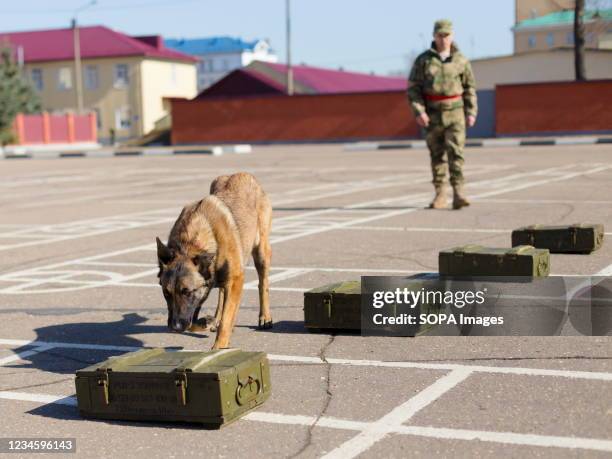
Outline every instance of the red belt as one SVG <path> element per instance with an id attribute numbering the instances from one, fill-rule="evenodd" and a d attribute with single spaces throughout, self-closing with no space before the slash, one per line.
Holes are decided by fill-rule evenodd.
<path id="1" fill-rule="evenodd" d="M 425 94 L 425 99 L 429 101 L 444 101 L 453 100 L 462 97 L 461 95 L 451 95 L 449 96 L 443 95 Z"/>

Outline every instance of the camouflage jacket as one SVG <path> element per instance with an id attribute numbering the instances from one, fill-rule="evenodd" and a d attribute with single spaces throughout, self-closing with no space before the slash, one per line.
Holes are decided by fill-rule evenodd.
<path id="1" fill-rule="evenodd" d="M 477 116 L 477 102 L 474 76 L 469 62 L 453 43 L 451 50 L 451 55 L 443 62 L 433 43 L 431 48 L 417 57 L 410 73 L 407 94 L 416 117 L 428 109 L 449 109 L 463 107 L 466 115 Z M 446 96 L 461 95 L 461 99 L 457 101 L 430 102 L 425 100 L 425 94 L 432 95 L 442 95 Z"/>

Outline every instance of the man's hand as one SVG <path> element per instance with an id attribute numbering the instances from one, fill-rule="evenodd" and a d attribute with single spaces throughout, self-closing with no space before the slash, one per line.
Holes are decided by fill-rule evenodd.
<path id="1" fill-rule="evenodd" d="M 472 115 L 468 115 L 466 119 L 467 121 L 467 126 L 470 127 L 474 126 L 476 121 L 476 117 Z"/>
<path id="2" fill-rule="evenodd" d="M 430 121 L 428 115 L 424 112 L 422 113 L 416 117 L 416 122 L 419 126 L 423 127 L 427 127 L 429 125 Z"/>

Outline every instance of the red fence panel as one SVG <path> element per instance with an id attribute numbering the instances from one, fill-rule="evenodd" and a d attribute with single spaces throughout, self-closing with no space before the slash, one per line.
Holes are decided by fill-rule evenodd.
<path id="1" fill-rule="evenodd" d="M 508 135 L 563 133 L 573 134 L 577 133 L 612 132 L 612 80 L 600 80 L 598 81 L 572 82 L 555 82 L 528 84 L 500 85 L 496 87 L 496 136 Z"/>
<path id="2" fill-rule="evenodd" d="M 217 142 L 264 142 L 337 141 L 387 139 L 402 139 L 418 137 L 418 129 L 415 123 L 404 91 L 366 93 L 286 96 L 287 95 L 189 100 L 172 100 L 172 144 L 197 144 Z"/>
<path id="3" fill-rule="evenodd" d="M 23 139 L 19 139 L 20 143 L 36 144 L 37 143 L 45 143 L 45 136 L 44 119 L 42 115 L 24 115 L 22 123 Z"/>
<path id="4" fill-rule="evenodd" d="M 69 130 L 68 115 L 63 115 L 61 116 L 50 116 L 49 119 L 50 128 L 49 135 L 49 143 L 69 143 Z"/>
<path id="5" fill-rule="evenodd" d="M 14 128 L 18 138 L 17 142 L 22 145 L 31 144 L 67 143 L 82 142 L 97 142 L 96 118 L 94 113 L 90 113 L 81 115 L 68 114 L 58 115 L 51 115 L 47 113 L 27 115 L 18 114 L 15 120 Z"/>

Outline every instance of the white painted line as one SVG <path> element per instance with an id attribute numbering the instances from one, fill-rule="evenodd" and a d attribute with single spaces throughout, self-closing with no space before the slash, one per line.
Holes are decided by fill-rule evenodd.
<path id="1" fill-rule="evenodd" d="M 579 204 L 608 205 L 612 204 L 612 201 L 608 200 L 589 200 L 551 199 L 501 199 L 497 198 L 491 199 L 487 198 L 479 199 L 479 202 L 488 203 L 498 203 L 535 204 L 541 205 L 556 204 Z"/>
<path id="2" fill-rule="evenodd" d="M 143 349 L 143 347 L 107 345 L 87 344 L 79 343 L 57 342 L 32 341 L 26 340 L 4 339 L 0 339 L 0 345 L 17 346 L 37 346 L 35 347 L 49 346 L 55 348 L 82 349 L 108 351 L 118 351 L 129 352 Z"/>
<path id="3" fill-rule="evenodd" d="M 300 268 L 294 269 L 291 268 L 268 276 L 268 280 L 270 284 L 276 282 L 285 280 L 297 277 L 312 271 L 309 269 Z M 250 282 L 244 284 L 244 289 L 258 289 L 259 280 L 257 279 Z M 303 289 L 300 290 L 304 291 Z"/>
<path id="4" fill-rule="evenodd" d="M 413 426 L 400 426 L 394 433 L 427 437 L 441 439 L 454 439 L 471 441 L 475 440 L 495 443 L 544 447 L 593 450 L 600 451 L 612 452 L 612 441 L 588 438 L 555 436 L 504 432 L 484 431 L 460 429 Z"/>
<path id="5" fill-rule="evenodd" d="M 42 344 L 30 350 L 17 353 L 14 355 L 0 359 L 0 366 L 2 366 L 12 362 L 19 361 L 31 356 L 54 348 L 53 344 Z"/>
<path id="6" fill-rule="evenodd" d="M 580 449 L 602 451 L 608 452 L 612 451 L 612 441 L 587 438 L 554 436 L 471 430 L 413 426 L 399 426 L 389 433 L 418 436 L 441 439 L 452 439 L 470 441 L 474 440 L 505 444 L 545 447 L 554 447 L 570 449 Z M 288 415 L 258 411 L 253 411 L 242 417 L 245 421 L 285 425 L 315 426 L 336 429 L 354 431 L 364 431 L 373 423 L 339 419 L 331 417 L 322 417 L 318 419 L 314 416 Z M 77 401 L 75 396 L 62 396 L 22 392 L 0 391 L 0 399 L 30 402 L 42 404 L 53 404 L 76 407 Z"/>
<path id="7" fill-rule="evenodd" d="M 330 428 L 348 430 L 354 430 L 361 431 L 368 427 L 370 423 L 365 422 L 345 420 L 331 417 L 324 417 L 318 418 L 313 416 L 293 415 L 288 415 L 257 411 L 253 411 L 242 418 L 251 421 L 270 423 L 277 424 L 294 425 L 326 427 Z"/>
<path id="8" fill-rule="evenodd" d="M 612 276 L 612 264 L 611 264 L 606 267 L 602 269 L 592 276 L 593 277 L 608 277 Z"/>
<path id="9" fill-rule="evenodd" d="M 434 383 L 388 413 L 370 425 L 356 436 L 344 443 L 322 457 L 329 459 L 346 459 L 356 457 L 391 433 L 421 410 L 455 387 L 471 375 L 471 371 L 464 369 L 457 369 L 440 378 Z"/>
<path id="10" fill-rule="evenodd" d="M 501 432 L 446 428 L 414 426 L 398 426 L 389 433 L 444 439 L 472 441 L 476 440 L 495 443 L 530 446 L 607 451 L 612 451 L 612 441 L 588 438 L 525 434 L 510 432 Z M 370 422 L 350 421 L 329 417 L 322 417 L 318 419 L 313 416 L 286 415 L 259 411 L 255 411 L 246 415 L 243 419 L 251 421 L 277 424 L 311 426 L 325 427 L 334 429 L 362 431 L 369 427 Z"/>
<path id="11" fill-rule="evenodd" d="M 324 361 L 318 357 L 289 355 L 268 354 L 268 358 L 273 361 L 289 362 L 320 365 L 328 363 L 340 365 L 393 368 L 411 368 L 431 370 L 448 371 L 467 369 L 472 372 L 478 372 L 494 374 L 510 374 L 528 376 L 538 376 L 605 381 L 612 381 L 612 373 L 584 371 L 559 370 L 532 368 L 473 365 L 468 364 L 432 363 L 413 361 L 393 361 L 363 360 L 336 358 L 328 358 Z M 131 352 L 145 347 L 102 345 L 78 343 L 35 341 L 8 339 L 0 339 L 0 345 L 15 346 L 42 346 L 49 345 L 55 348 L 84 349 Z M 496 356 L 492 356 L 490 360 L 495 360 Z"/>
<path id="12" fill-rule="evenodd" d="M 344 229 L 351 230 L 378 231 L 412 232 L 449 232 L 453 233 L 457 232 L 474 233 L 505 233 L 510 234 L 513 230 L 503 229 L 485 229 L 463 228 L 452 228 L 430 227 L 395 227 L 373 226 L 354 226 L 352 225 Z"/>
<path id="13" fill-rule="evenodd" d="M 28 393 L 22 392 L 0 391 L 0 398 L 5 399 L 23 401 L 27 401 L 45 404 L 57 404 L 71 406 L 77 406 L 77 399 L 73 396 L 69 396 L 67 397 L 43 394 Z"/>

